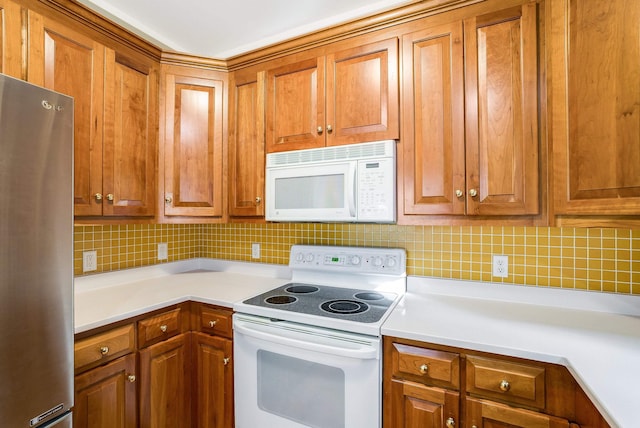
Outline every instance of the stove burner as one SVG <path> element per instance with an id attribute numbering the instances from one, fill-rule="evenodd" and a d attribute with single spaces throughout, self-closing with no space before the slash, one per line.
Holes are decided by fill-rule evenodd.
<path id="1" fill-rule="evenodd" d="M 363 300 L 379 300 L 384 299 L 385 296 L 377 292 L 361 292 L 354 295 L 355 298 Z"/>
<path id="2" fill-rule="evenodd" d="M 292 285 L 286 288 L 285 287 L 285 291 L 290 293 L 297 294 L 305 294 L 317 292 L 319 289 L 319 287 L 311 285 Z"/>
<path id="3" fill-rule="evenodd" d="M 278 305 L 288 304 L 296 302 L 298 300 L 297 298 L 293 296 L 281 295 L 277 295 L 275 296 L 269 297 L 265 299 L 265 302 L 269 304 Z"/>
<path id="4" fill-rule="evenodd" d="M 322 303 L 321 308 L 323 310 L 330 313 L 343 314 L 355 314 L 367 311 L 369 307 L 366 303 L 350 300 L 333 300 Z"/>

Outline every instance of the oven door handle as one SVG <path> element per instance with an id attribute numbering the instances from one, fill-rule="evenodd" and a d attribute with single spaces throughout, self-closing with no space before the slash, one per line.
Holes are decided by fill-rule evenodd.
<path id="1" fill-rule="evenodd" d="M 350 340 L 341 341 L 338 337 L 322 340 L 326 343 L 311 342 L 319 336 L 310 332 L 294 331 L 277 327 L 272 327 L 260 324 L 255 324 L 236 320 L 233 327 L 235 332 L 241 334 L 261 340 L 306 350 L 351 358 L 362 359 L 377 359 L 379 355 L 378 347 L 362 343 L 358 344 Z M 277 335 L 267 331 L 267 329 L 272 331 L 277 329 Z M 302 339 L 305 335 L 309 336 L 310 340 Z M 340 346 L 340 342 L 343 342 L 346 346 Z"/>

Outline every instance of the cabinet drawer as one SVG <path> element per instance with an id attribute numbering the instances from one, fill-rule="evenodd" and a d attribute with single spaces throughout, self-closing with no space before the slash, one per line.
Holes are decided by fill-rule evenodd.
<path id="1" fill-rule="evenodd" d="M 74 365 L 76 372 L 105 363 L 123 355 L 133 352 L 135 349 L 135 331 L 133 323 L 101 333 L 100 333 L 78 341 L 74 345 L 74 356 L 75 360 Z"/>
<path id="2" fill-rule="evenodd" d="M 455 389 L 459 389 L 459 379 L 460 361 L 459 354 L 455 353 L 428 349 L 396 343 L 393 344 L 392 372 L 392 376 L 399 378 L 406 378 L 426 384 Z"/>
<path id="3" fill-rule="evenodd" d="M 232 339 L 232 311 L 228 310 L 212 308 L 211 307 L 201 306 L 198 320 L 198 324 L 201 331 L 210 334 L 221 336 Z"/>
<path id="4" fill-rule="evenodd" d="M 138 339 L 139 347 L 142 348 L 174 336 L 181 333 L 182 329 L 182 308 L 179 308 L 149 317 L 138 322 Z"/>
<path id="5" fill-rule="evenodd" d="M 534 365 L 504 361 L 495 359 L 472 356 L 467 356 L 466 370 L 467 374 L 467 392 L 480 396 L 512 403 L 543 409 L 545 405 L 545 371 L 544 367 Z"/>

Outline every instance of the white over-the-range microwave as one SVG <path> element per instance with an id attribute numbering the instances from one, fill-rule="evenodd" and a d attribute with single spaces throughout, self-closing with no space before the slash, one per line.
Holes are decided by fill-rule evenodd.
<path id="1" fill-rule="evenodd" d="M 353 222 L 394 223 L 396 219 L 396 140 L 388 140 L 366 143 L 273 153 L 268 154 L 266 160 L 266 220 L 280 222 Z"/>

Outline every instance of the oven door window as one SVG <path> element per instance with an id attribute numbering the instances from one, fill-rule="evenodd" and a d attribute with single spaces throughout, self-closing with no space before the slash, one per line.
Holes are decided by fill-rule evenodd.
<path id="1" fill-rule="evenodd" d="M 258 406 L 262 410 L 314 428 L 345 428 L 345 374 L 341 369 L 260 349 L 257 353 L 257 370 Z"/>

